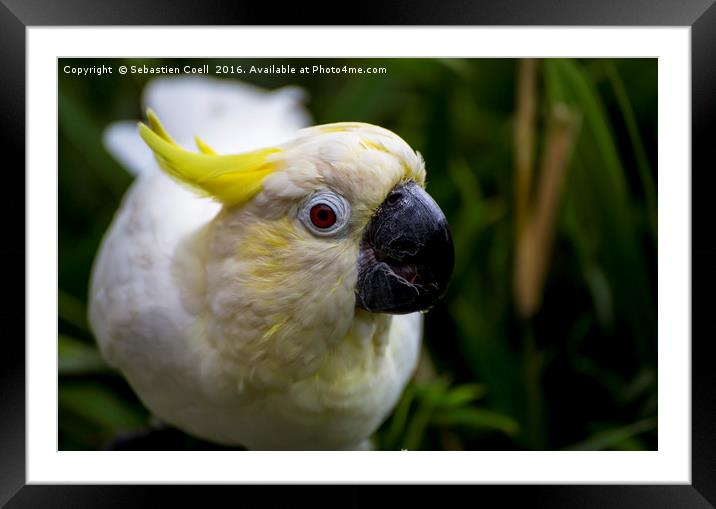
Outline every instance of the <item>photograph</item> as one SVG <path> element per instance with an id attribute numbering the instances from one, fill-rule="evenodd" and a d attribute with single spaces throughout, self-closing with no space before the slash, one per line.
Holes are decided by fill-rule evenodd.
<path id="1" fill-rule="evenodd" d="M 57 430 L 59 451 L 171 450 L 436 451 L 657 451 L 659 443 L 657 375 L 657 218 L 658 58 L 194 58 L 57 58 L 58 232 Z"/>

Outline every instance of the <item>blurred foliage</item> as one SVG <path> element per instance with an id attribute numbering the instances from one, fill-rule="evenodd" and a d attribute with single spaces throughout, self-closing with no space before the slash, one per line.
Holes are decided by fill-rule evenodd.
<path id="1" fill-rule="evenodd" d="M 657 448 L 656 185 L 657 65 L 655 59 L 540 60 L 534 67 L 534 86 L 525 81 L 527 97 L 534 101 L 533 125 L 523 124 L 534 140 L 526 150 L 531 183 L 524 196 L 517 196 L 515 177 L 519 102 L 517 90 L 523 77 L 519 60 L 385 59 L 321 60 L 323 65 L 386 66 L 385 75 L 241 75 L 242 79 L 270 89 L 290 84 L 306 88 L 315 122 L 365 121 L 393 130 L 424 155 L 428 169 L 429 189 L 448 217 L 456 244 L 456 271 L 447 297 L 426 316 L 424 356 L 415 379 L 374 439 L 379 449 L 482 449 L 652 450 Z M 148 427 L 151 418 L 123 379 L 103 364 L 85 319 L 89 270 L 101 238 L 132 179 L 102 147 L 101 132 L 110 121 L 141 118 L 140 97 L 147 75 L 72 76 L 59 72 L 59 435 L 60 449 L 97 449 L 122 434 Z M 537 299 L 532 311 L 518 307 L 517 252 L 521 247 L 516 209 L 526 207 L 525 232 L 542 203 L 547 203 L 547 229 L 552 232 L 541 245 L 546 257 L 544 276 L 531 286 Z M 566 164 L 560 169 L 550 162 L 551 137 L 560 110 L 567 113 L 574 144 L 564 137 Z M 267 64 L 260 60 L 136 60 L 114 60 L 113 64 Z M 212 447 L 185 436 L 179 448 Z M 317 60 L 270 60 L 274 64 L 312 65 Z M 59 61 L 84 66 L 107 64 L 108 60 Z"/>

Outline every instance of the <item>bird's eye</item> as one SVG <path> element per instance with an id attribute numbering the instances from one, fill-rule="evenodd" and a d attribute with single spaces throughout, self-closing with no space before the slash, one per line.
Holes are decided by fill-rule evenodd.
<path id="1" fill-rule="evenodd" d="M 336 213 L 330 206 L 324 203 L 320 203 L 313 206 L 310 211 L 310 218 L 312 223 L 317 227 L 323 229 L 329 228 L 336 223 Z"/>
<path id="2" fill-rule="evenodd" d="M 311 196 L 302 207 L 299 213 L 299 217 L 309 231 L 318 236 L 334 236 L 344 231 L 349 221 L 350 213 L 350 207 L 347 201 L 341 196 L 335 193 L 328 191 L 322 191 Z"/>

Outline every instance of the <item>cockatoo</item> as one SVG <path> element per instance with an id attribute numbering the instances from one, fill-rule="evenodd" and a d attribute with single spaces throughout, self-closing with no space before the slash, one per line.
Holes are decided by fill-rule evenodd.
<path id="1" fill-rule="evenodd" d="M 298 129 L 308 121 L 294 88 L 268 92 L 244 84 L 194 78 L 156 80 L 146 91 L 147 123 L 113 126 L 106 135 L 109 150 L 140 173 L 122 202 L 98 252 L 91 279 L 89 319 L 104 359 L 122 372 L 143 403 L 160 420 L 197 437 L 217 443 L 254 449 L 350 450 L 367 448 L 367 440 L 391 411 L 416 368 L 422 333 L 422 314 L 444 294 L 453 268 L 453 245 L 446 217 L 425 190 L 424 159 L 394 132 L 366 123 L 346 122 Z M 192 149 L 190 133 L 201 135 Z"/>

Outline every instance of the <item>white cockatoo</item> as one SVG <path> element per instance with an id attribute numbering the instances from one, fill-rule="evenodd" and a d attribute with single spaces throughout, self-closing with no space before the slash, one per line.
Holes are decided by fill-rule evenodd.
<path id="1" fill-rule="evenodd" d="M 394 407 L 417 364 L 422 331 L 422 314 L 444 293 L 453 267 L 453 245 L 444 214 L 425 190 L 425 170 L 422 158 L 392 131 L 362 123 L 340 123 L 304 128 L 309 118 L 301 105 L 301 90 L 292 87 L 271 92 L 241 83 L 202 78 L 166 78 L 153 81 L 145 90 L 148 124 L 120 123 L 110 127 L 105 137 L 107 148 L 137 175 L 105 236 L 93 267 L 90 294 L 90 321 L 104 359 L 123 373 L 143 403 L 162 421 L 205 440 L 252 449 L 365 449 L 367 440 Z"/>

